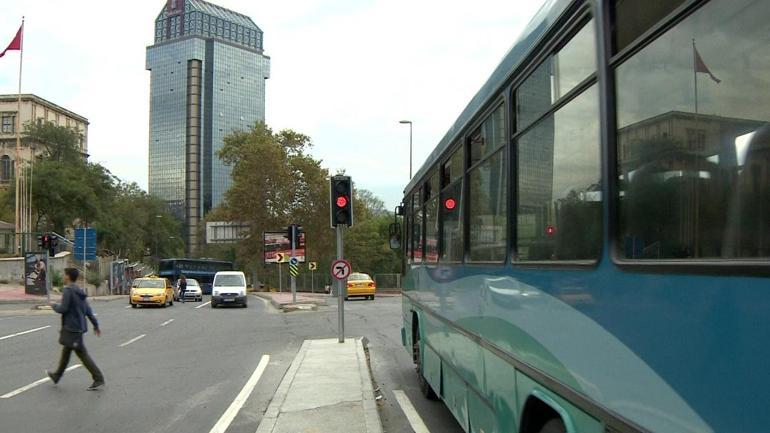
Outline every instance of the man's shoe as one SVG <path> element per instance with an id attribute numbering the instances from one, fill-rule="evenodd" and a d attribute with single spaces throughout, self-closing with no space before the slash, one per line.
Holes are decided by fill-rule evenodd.
<path id="1" fill-rule="evenodd" d="M 94 381 L 92 385 L 87 388 L 87 390 L 92 391 L 98 390 L 105 386 L 105 382 L 103 381 Z"/>
<path id="2" fill-rule="evenodd" d="M 59 381 L 61 377 L 61 375 L 59 375 L 47 370 L 46 372 L 51 381 L 55 384 L 57 384 Z"/>

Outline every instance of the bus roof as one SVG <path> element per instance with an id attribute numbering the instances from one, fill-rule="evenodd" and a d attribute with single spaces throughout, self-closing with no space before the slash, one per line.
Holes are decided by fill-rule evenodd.
<path id="1" fill-rule="evenodd" d="M 572 0 L 547 0 L 524 29 L 514 44 L 509 50 L 484 84 L 467 105 L 426 160 L 406 187 L 404 192 L 408 193 L 416 187 L 449 147 L 454 144 L 459 136 L 491 99 L 501 91 L 511 73 L 520 66 L 522 62 L 537 44 L 547 31 L 565 10 Z"/>

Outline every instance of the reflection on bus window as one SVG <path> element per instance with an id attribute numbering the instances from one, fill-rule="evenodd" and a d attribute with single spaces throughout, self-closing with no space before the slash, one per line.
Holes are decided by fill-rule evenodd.
<path id="1" fill-rule="evenodd" d="M 463 257 L 463 236 L 462 213 L 462 182 L 458 181 L 451 186 L 445 189 L 442 194 L 440 207 L 442 226 L 441 257 L 442 261 L 462 261 Z"/>
<path id="2" fill-rule="evenodd" d="M 594 85 L 520 137 L 517 143 L 518 187 L 517 255 L 519 260 L 576 260 L 597 259 L 601 245 L 602 209 L 601 204 L 598 108 L 598 91 Z"/>
<path id="3" fill-rule="evenodd" d="M 438 197 L 434 197 L 428 201 L 425 205 L 425 261 L 429 263 L 435 263 L 438 259 Z"/>
<path id="4" fill-rule="evenodd" d="M 617 134 L 618 176 L 620 195 L 619 236 L 621 254 L 628 259 L 697 259 L 770 257 L 770 134 L 767 129 L 770 118 L 770 48 L 768 44 L 770 3 L 757 0 L 716 0 L 710 2 L 636 54 L 617 68 Z"/>
<path id="5" fill-rule="evenodd" d="M 496 262 L 504 260 L 506 255 L 507 235 L 506 216 L 507 196 L 507 184 L 504 154 L 502 149 L 471 171 L 469 176 L 470 186 L 469 226 L 470 230 L 470 260 Z"/>

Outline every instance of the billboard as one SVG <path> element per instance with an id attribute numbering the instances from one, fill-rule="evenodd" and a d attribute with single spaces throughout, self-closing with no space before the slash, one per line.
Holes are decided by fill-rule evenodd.
<path id="1" fill-rule="evenodd" d="M 219 221 L 215 222 L 206 222 L 206 243 L 210 244 L 221 243 L 234 243 L 244 239 L 247 239 L 250 233 L 250 226 L 245 224 L 232 222 Z"/>
<path id="2" fill-rule="evenodd" d="M 264 232 L 264 263 L 288 263 L 291 256 L 291 246 L 290 241 L 286 236 L 286 232 Z M 299 244 L 296 249 L 296 256 L 300 263 L 305 263 L 305 233 L 300 233 Z"/>
<path id="3" fill-rule="evenodd" d="M 27 252 L 25 255 L 25 294 L 43 295 L 47 295 L 47 266 L 48 256 L 47 252 L 38 253 L 32 252 Z"/>

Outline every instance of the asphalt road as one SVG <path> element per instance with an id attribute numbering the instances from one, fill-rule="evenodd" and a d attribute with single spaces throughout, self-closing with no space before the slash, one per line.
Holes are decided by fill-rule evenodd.
<path id="1" fill-rule="evenodd" d="M 266 354 L 270 357 L 268 366 L 247 401 L 236 413 L 226 433 L 253 433 L 284 374 L 304 339 L 336 337 L 336 306 L 331 305 L 312 312 L 281 313 L 259 298 L 251 297 L 248 309 L 212 309 L 206 303 L 177 303 L 171 308 L 126 308 L 126 301 L 92 302 L 103 328 L 102 338 L 87 333 L 86 345 L 108 380 L 105 389 L 97 392 L 85 391 L 91 380 L 84 367 L 68 372 L 57 387 L 47 381 L 8 398 L 0 398 L 0 429 L 3 433 L 30 432 L 149 432 L 156 433 L 171 432 L 210 433 Z M 380 297 L 373 301 L 350 301 L 346 303 L 346 335 L 368 337 L 374 380 L 382 391 L 380 413 L 385 432 L 408 432 L 412 430 L 392 393 L 403 389 L 431 432 L 454 433 L 462 430 L 442 403 L 425 400 L 418 391 L 411 357 L 400 345 L 401 297 Z M 26 306 L 1 305 L 0 315 L 0 397 L 45 378 L 44 370 L 56 366 L 60 348 L 57 344 L 59 317 L 53 312 L 30 312 Z M 70 365 L 80 363 L 74 353 Z"/>

